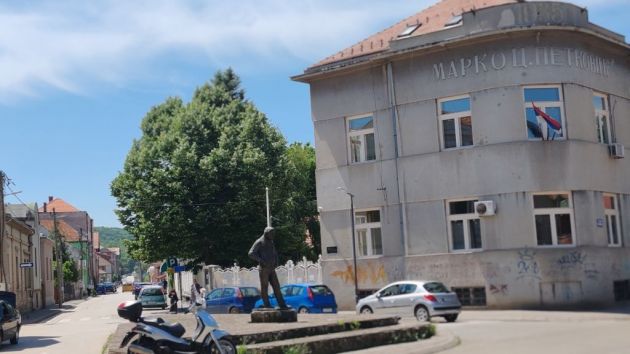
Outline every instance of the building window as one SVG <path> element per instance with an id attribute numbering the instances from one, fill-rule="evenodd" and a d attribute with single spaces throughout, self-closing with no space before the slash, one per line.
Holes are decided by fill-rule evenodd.
<path id="1" fill-rule="evenodd" d="M 372 116 L 365 117 L 355 118 L 348 120 L 348 131 L 350 155 L 350 159 L 351 163 L 358 163 L 368 161 L 376 160 L 376 152 L 374 130 L 374 120 Z"/>
<path id="2" fill-rule="evenodd" d="M 482 244 L 480 226 L 480 218 L 475 214 L 474 207 L 474 203 L 478 200 L 467 200 L 463 201 L 452 201 L 448 202 L 448 230 L 451 242 L 451 248 L 453 251 L 473 249 L 482 249 Z"/>
<path id="3" fill-rule="evenodd" d="M 486 296 L 485 287 L 451 287 L 451 290 L 456 293 L 460 302 L 464 306 L 486 306 Z"/>
<path id="4" fill-rule="evenodd" d="M 630 300 L 630 280 L 622 280 L 618 281 L 614 281 L 613 284 L 613 289 L 615 301 L 626 301 Z"/>
<path id="5" fill-rule="evenodd" d="M 565 124 L 564 120 L 562 94 L 559 86 L 547 86 L 543 87 L 524 87 L 524 94 L 525 113 L 528 136 L 529 140 L 553 140 L 565 138 Z"/>
<path id="6" fill-rule="evenodd" d="M 381 229 L 380 214 L 380 210 L 371 210 L 367 211 L 361 211 L 355 212 L 355 222 L 356 236 L 358 240 L 359 256 L 369 256 L 382 255 L 383 251 Z"/>
<path id="7" fill-rule="evenodd" d="M 604 209 L 606 221 L 606 227 L 608 238 L 608 244 L 611 246 L 620 246 L 621 244 L 619 221 L 618 207 L 617 200 L 616 196 L 609 194 L 604 194 L 603 199 Z"/>
<path id="8" fill-rule="evenodd" d="M 608 110 L 608 101 L 607 96 L 602 94 L 594 93 L 593 96 L 593 102 L 596 124 L 598 142 L 604 144 L 609 144 L 611 141 L 610 122 L 610 118 Z"/>
<path id="9" fill-rule="evenodd" d="M 550 193 L 533 195 L 535 226 L 536 230 L 537 244 L 539 246 L 574 245 L 574 239 L 572 233 L 573 215 L 572 202 L 570 197 L 570 193 Z"/>
<path id="10" fill-rule="evenodd" d="M 472 121 L 470 107 L 470 96 L 442 99 L 438 101 L 439 111 L 439 124 L 442 137 L 442 148 L 447 149 L 473 145 Z"/>

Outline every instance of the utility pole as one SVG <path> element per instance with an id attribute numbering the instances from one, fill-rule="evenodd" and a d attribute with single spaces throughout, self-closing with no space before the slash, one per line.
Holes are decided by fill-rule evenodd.
<path id="1" fill-rule="evenodd" d="M 84 270 L 83 263 L 84 259 L 83 246 L 83 230 L 84 229 L 80 228 L 79 242 L 80 248 L 80 258 L 79 273 L 81 278 L 80 282 L 81 286 L 80 293 L 81 299 L 83 296 L 83 292 L 85 288 L 85 283 Z"/>
<path id="2" fill-rule="evenodd" d="M 63 242 L 58 231 L 57 225 L 56 212 L 54 207 L 53 210 L 53 218 L 54 232 L 56 240 L 57 247 L 57 284 L 58 288 L 59 300 L 58 306 L 61 308 L 64 300 L 63 273 L 63 267 L 62 252 Z"/>
<path id="3" fill-rule="evenodd" d="M 0 269 L 2 277 L 2 280 L 5 284 L 6 290 L 10 290 L 8 288 L 8 283 L 6 279 L 4 264 L 4 251 L 3 249 L 5 233 L 4 228 L 5 230 L 5 221 L 4 198 L 4 190 L 5 176 L 4 172 L 0 169 Z"/>
<path id="4" fill-rule="evenodd" d="M 270 213 L 269 194 L 269 188 L 267 187 L 265 187 L 266 195 L 266 209 L 267 223 L 267 227 L 271 227 L 271 217 Z"/>

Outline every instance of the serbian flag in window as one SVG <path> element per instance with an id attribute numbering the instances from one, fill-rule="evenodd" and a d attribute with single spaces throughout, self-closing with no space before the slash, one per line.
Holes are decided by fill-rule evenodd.
<path id="1" fill-rule="evenodd" d="M 562 126 L 560 122 L 552 117 L 548 114 L 535 105 L 532 100 L 532 107 L 534 111 L 536 117 L 539 123 L 539 127 L 542 138 L 546 140 L 553 140 L 556 135 L 556 133 L 561 134 Z M 550 129 L 555 130 L 552 134 L 548 134 Z"/>

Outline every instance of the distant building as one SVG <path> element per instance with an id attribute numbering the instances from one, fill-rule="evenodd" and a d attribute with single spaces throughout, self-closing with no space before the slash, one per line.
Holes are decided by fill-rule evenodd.
<path id="1" fill-rule="evenodd" d="M 15 219 L 20 221 L 28 225 L 32 229 L 34 233 L 31 239 L 31 261 L 34 265 L 31 269 L 32 277 L 32 308 L 36 310 L 45 306 L 43 299 L 42 289 L 45 285 L 42 276 L 42 265 L 41 238 L 46 238 L 48 233 L 44 228 L 40 226 L 39 221 L 38 208 L 36 203 L 26 205 L 20 204 L 7 204 L 4 211 L 9 214 Z"/>
<path id="2" fill-rule="evenodd" d="M 112 278 L 113 270 L 112 262 L 110 260 L 106 255 L 102 253 L 97 253 L 98 262 L 99 278 L 99 282 L 112 282 Z"/>
<path id="3" fill-rule="evenodd" d="M 74 256 L 80 275 L 81 282 L 75 289 L 77 296 L 81 296 L 98 281 L 98 261 L 96 257 L 96 250 L 93 243 L 93 221 L 86 211 L 82 211 L 73 206 L 62 199 L 50 196 L 39 210 L 41 223 L 50 231 L 52 230 L 54 217 L 56 217 L 57 225 L 65 225 L 62 234 L 66 237 L 65 241 L 72 247 L 71 252 Z"/>
<path id="4" fill-rule="evenodd" d="M 355 222 L 358 285 L 363 295 L 399 279 L 437 279 L 455 288 L 464 304 L 503 308 L 568 306 L 611 303 L 630 299 L 630 158 L 623 158 L 630 143 L 630 48 L 624 37 L 589 22 L 587 10 L 568 3 L 500 0 L 444 0 L 309 67 L 293 80 L 309 83 L 315 134 L 317 198 L 320 211 L 324 281 L 333 289 L 342 308 L 354 307 L 354 281 L 351 219 Z M 351 212 L 348 191 L 354 196 L 354 216 Z"/>
<path id="5" fill-rule="evenodd" d="M 31 252 L 31 244 L 34 231 L 30 226 L 21 221 L 12 217 L 7 214 L 5 217 L 5 234 L 2 238 L 2 262 L 0 270 L 0 282 L 4 288 L 3 290 L 16 293 L 16 303 L 17 307 L 20 311 L 27 312 L 33 310 L 33 298 L 34 294 L 33 283 L 33 267 L 30 266 L 33 260 Z"/>

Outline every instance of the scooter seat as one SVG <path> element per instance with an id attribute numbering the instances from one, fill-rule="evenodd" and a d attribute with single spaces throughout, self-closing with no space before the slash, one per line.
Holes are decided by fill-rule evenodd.
<path id="1" fill-rule="evenodd" d="M 158 327 L 161 323 L 162 324 L 166 322 L 160 317 L 155 318 L 151 317 L 153 318 L 143 318 L 142 321 L 143 323 L 154 326 Z"/>
<path id="2" fill-rule="evenodd" d="M 177 323 L 164 323 L 158 324 L 158 326 L 157 327 L 173 335 L 173 336 L 180 337 L 185 333 L 185 329 L 180 323 L 176 322 Z"/>

